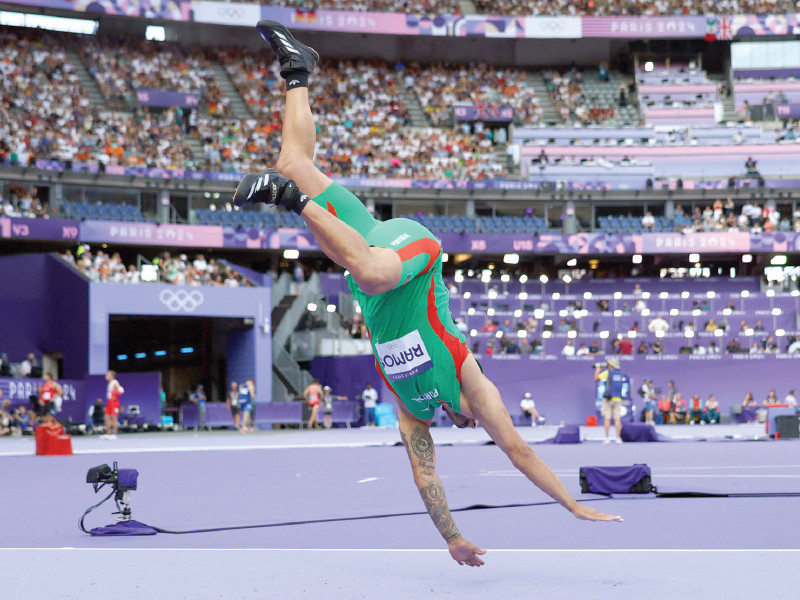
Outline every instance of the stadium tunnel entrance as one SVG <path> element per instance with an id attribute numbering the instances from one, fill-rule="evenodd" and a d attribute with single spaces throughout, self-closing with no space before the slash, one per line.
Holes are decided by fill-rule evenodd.
<path id="1" fill-rule="evenodd" d="M 199 383 L 203 385 L 209 402 L 224 401 L 229 380 L 242 381 L 251 376 L 252 366 L 244 363 L 242 355 L 248 353 L 237 349 L 242 340 L 253 334 L 254 318 L 240 318 L 182 316 L 109 315 L 109 333 L 108 360 L 109 368 L 122 373 L 155 371 L 160 372 L 168 406 L 177 406 L 186 400 Z M 229 366 L 230 357 L 234 357 L 234 364 Z"/>

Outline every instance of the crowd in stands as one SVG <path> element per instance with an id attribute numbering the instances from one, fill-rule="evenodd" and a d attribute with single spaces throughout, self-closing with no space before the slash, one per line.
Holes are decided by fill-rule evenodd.
<path id="1" fill-rule="evenodd" d="M 562 120 L 566 122 L 577 122 L 584 125 L 595 124 L 600 124 L 615 117 L 615 107 L 595 105 L 592 102 L 582 90 L 583 74 L 579 69 L 574 68 L 566 72 L 550 71 L 545 71 L 543 77 L 550 93 L 552 101 Z M 601 81 L 608 81 L 608 67 L 603 63 L 599 68 Z M 623 87 L 620 91 L 620 100 L 623 104 L 627 103 L 627 89 Z"/>
<path id="2" fill-rule="evenodd" d="M 534 89 L 527 77 L 527 72 L 514 68 L 499 68 L 485 64 L 472 63 L 467 65 L 454 65 L 442 64 L 422 66 L 418 64 L 404 65 L 403 76 L 406 87 L 414 90 L 431 123 L 436 127 L 449 123 L 452 107 L 455 103 L 478 103 L 513 106 L 515 111 L 515 120 L 520 123 L 531 124 L 539 121 L 542 111 Z"/>
<path id="3" fill-rule="evenodd" d="M 74 265 L 90 280 L 117 283 L 129 283 L 136 284 L 145 282 L 195 286 L 208 285 L 234 287 L 246 287 L 253 286 L 252 282 L 233 268 L 213 258 L 207 259 L 200 253 L 191 261 L 185 253 L 174 257 L 167 251 L 153 259 L 149 265 L 139 267 L 133 263 L 126 266 L 118 253 L 109 254 L 101 250 L 94 253 L 82 245 L 76 256 L 69 250 L 61 255 L 64 260 Z"/>
<path id="4" fill-rule="evenodd" d="M 136 104 L 136 92 L 138 88 L 155 89 L 199 94 L 213 112 L 225 113 L 230 101 L 221 90 L 204 52 L 197 48 L 185 49 L 174 43 L 150 43 L 130 37 L 105 37 L 93 38 L 80 46 L 81 59 L 95 79 L 102 93 L 110 100 L 122 101 L 115 108 L 125 109 Z"/>
<path id="5" fill-rule="evenodd" d="M 797 12 L 795 4 L 792 0 L 723 0 L 719 3 L 715 0 L 642 0 L 631 2 L 620 0 L 601 2 L 593 0 L 580 0 L 576 2 L 560 0 L 473 0 L 478 13 L 484 14 L 524 16 L 545 15 L 596 16 L 653 16 L 721 14 L 781 14 Z"/>
<path id="6" fill-rule="evenodd" d="M 11 217 L 38 218 L 50 218 L 48 202 L 42 202 L 38 197 L 37 188 L 30 189 L 26 187 L 21 187 L 11 186 L 6 189 L 7 196 L 0 196 L 0 216 Z"/>
<path id="7" fill-rule="evenodd" d="M 791 214 L 782 214 L 776 207 L 766 203 L 761 204 L 757 201 L 751 200 L 745 201 L 737 215 L 736 208 L 731 198 L 727 198 L 725 202 L 719 199 L 702 209 L 696 205 L 690 215 L 678 204 L 675 208 L 675 216 L 676 230 L 686 233 L 716 231 L 748 231 L 755 233 L 778 231 L 800 231 L 800 209 Z M 651 229 L 650 224 L 654 218 L 650 215 L 645 215 L 642 219 L 642 225 L 645 230 Z"/>
<path id="8" fill-rule="evenodd" d="M 459 0 L 278 0 L 274 5 L 294 7 L 305 11 L 328 10 L 335 10 L 403 13 L 424 15 L 435 14 L 439 15 L 446 14 L 460 14 Z M 241 0 L 251 2 L 254 0 Z"/>

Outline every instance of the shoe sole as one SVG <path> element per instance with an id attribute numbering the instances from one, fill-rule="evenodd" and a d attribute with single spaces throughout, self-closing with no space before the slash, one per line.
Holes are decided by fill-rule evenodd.
<path id="1" fill-rule="evenodd" d="M 278 32 L 285 38 L 284 42 L 292 43 L 311 52 L 315 57 L 315 65 L 320 61 L 320 56 L 318 52 L 309 46 L 297 40 L 285 26 L 278 22 L 270 20 L 262 20 L 257 23 L 256 28 L 261 37 L 271 45 L 273 44 L 269 41 L 269 34 L 274 31 Z"/>

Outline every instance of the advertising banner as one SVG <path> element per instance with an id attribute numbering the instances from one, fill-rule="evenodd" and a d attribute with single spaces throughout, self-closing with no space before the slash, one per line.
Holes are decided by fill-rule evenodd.
<path id="1" fill-rule="evenodd" d="M 80 240 L 86 242 L 103 242 L 196 247 L 196 246 L 223 247 L 223 227 L 215 226 L 183 225 L 147 223 L 138 223 L 107 221 L 85 221 L 80 223 Z"/>
<path id="2" fill-rule="evenodd" d="M 69 220 L 51 219 L 41 219 L 19 218 L 0 217 L 0 238 L 10 238 L 40 240 L 44 239 L 53 240 L 77 240 L 79 235 L 78 222 Z"/>
<path id="3" fill-rule="evenodd" d="M 143 106 L 167 108 L 172 107 L 188 108 L 189 109 L 197 108 L 199 104 L 199 94 L 195 93 L 186 93 L 155 89 L 141 88 L 136 89 L 136 95 L 138 103 Z"/>
<path id="4" fill-rule="evenodd" d="M 511 122 L 514 117 L 514 108 L 509 105 L 503 105 L 483 103 L 476 102 L 472 104 L 464 103 L 454 104 L 453 107 L 455 118 L 460 121 L 478 121 L 501 122 Z"/>
<path id="5" fill-rule="evenodd" d="M 702 38 L 706 35 L 707 25 L 706 18 L 702 16 L 641 17 L 630 16 L 632 17 L 582 17 L 582 37 L 629 38 Z"/>

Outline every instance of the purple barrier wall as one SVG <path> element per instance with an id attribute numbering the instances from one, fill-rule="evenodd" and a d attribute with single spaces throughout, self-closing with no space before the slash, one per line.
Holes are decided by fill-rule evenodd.
<path id="1" fill-rule="evenodd" d="M 160 405 L 161 373 L 157 372 L 125 373 L 119 372 L 116 377 L 126 391 L 120 398 L 121 406 L 128 407 L 132 405 L 138 405 L 143 419 L 154 424 L 160 423 L 161 410 Z M 88 420 L 88 408 L 94 403 L 97 398 L 102 398 L 105 404 L 107 383 L 103 375 L 91 375 L 86 377 L 84 399 L 80 422 Z"/>
<path id="2" fill-rule="evenodd" d="M 199 103 L 199 94 L 195 93 L 185 93 L 166 90 L 139 88 L 136 91 L 136 97 L 139 104 L 143 106 L 167 108 L 177 106 L 183 108 L 196 108 Z"/>
<path id="3" fill-rule="evenodd" d="M 361 395 L 367 382 L 371 383 L 376 390 L 384 391 L 381 376 L 375 368 L 375 358 L 371 355 L 363 355 L 361 356 L 331 357 L 316 357 L 311 362 L 311 371 L 314 377 L 319 378 L 321 385 L 329 385 L 335 395 L 345 395 L 351 400 Z M 389 396 L 381 394 L 380 402 L 390 402 Z"/>
<path id="4" fill-rule="evenodd" d="M 62 411 L 57 418 L 62 420 L 71 418 L 75 422 L 81 423 L 85 421 L 85 382 L 81 380 L 72 380 L 64 379 L 58 380 L 64 391 L 62 398 Z M 11 401 L 12 409 L 25 404 L 26 408 L 31 408 L 29 398 L 32 394 L 37 394 L 38 386 L 43 383 L 43 379 L 23 379 L 1 378 L 0 383 L 0 389 L 3 393 L 3 400 L 7 399 Z"/>
<path id="5" fill-rule="evenodd" d="M 60 350 L 63 354 L 61 376 L 75 379 L 83 377 L 88 372 L 89 358 L 88 354 L 89 344 L 89 291 L 87 281 L 61 259 L 49 254 L 46 261 L 46 274 L 49 296 L 47 315 L 49 323 L 48 329 L 49 335 L 54 334 L 54 342 L 58 345 L 51 350 L 49 339 L 43 349 L 48 352 Z"/>

